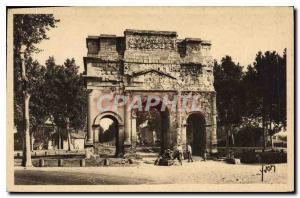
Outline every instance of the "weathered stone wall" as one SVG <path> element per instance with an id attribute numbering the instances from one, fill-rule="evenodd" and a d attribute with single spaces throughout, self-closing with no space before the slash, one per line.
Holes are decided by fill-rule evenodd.
<path id="1" fill-rule="evenodd" d="M 90 101 L 88 128 L 88 140 L 93 132 L 93 121 L 98 115 L 100 119 L 102 113 L 95 107 L 98 99 L 103 93 L 122 94 L 133 96 L 138 94 L 142 95 L 155 94 L 161 97 L 166 94 L 175 95 L 179 93 L 195 95 L 198 95 L 199 112 L 204 115 L 206 124 L 206 144 L 208 152 L 213 152 L 216 139 L 215 131 L 216 125 L 215 94 L 213 84 L 213 60 L 210 54 L 211 45 L 209 41 L 194 38 L 178 39 L 176 32 L 164 31 L 126 30 L 123 37 L 118 37 L 114 35 L 108 35 L 92 36 L 87 38 L 88 55 L 84 59 L 87 85 L 87 89 L 93 90 L 89 96 L 88 100 Z M 169 111 L 169 130 L 165 137 L 166 147 L 170 148 L 179 143 L 184 143 L 185 139 L 184 125 L 189 114 L 194 113 L 187 110 L 185 112 Z M 135 142 L 134 115 L 128 115 L 122 108 L 118 108 L 118 112 L 111 112 L 113 117 L 114 114 L 118 115 L 121 121 L 119 133 L 119 143 L 120 151 L 129 146 L 134 146 Z"/>

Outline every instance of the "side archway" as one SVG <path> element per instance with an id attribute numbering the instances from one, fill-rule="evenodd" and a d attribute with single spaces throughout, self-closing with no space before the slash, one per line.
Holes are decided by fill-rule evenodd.
<path id="1" fill-rule="evenodd" d="M 187 144 L 191 145 L 193 153 L 193 155 L 196 155 L 203 156 L 204 153 L 206 149 L 206 121 L 204 115 L 200 112 L 191 112 L 187 117 L 186 123 L 187 137 Z"/>
<path id="2" fill-rule="evenodd" d="M 118 155 L 121 151 L 121 144 L 122 146 L 120 131 L 122 130 L 123 122 L 122 117 L 117 114 L 114 112 L 104 112 L 98 115 L 97 115 L 93 122 L 94 139 L 95 145 L 95 149 L 98 153 L 112 155 Z"/>
<path id="3" fill-rule="evenodd" d="M 99 114 L 94 118 L 93 123 L 94 125 L 96 122 L 96 121 L 106 117 L 107 118 L 112 118 L 116 120 L 117 122 L 118 120 L 119 125 L 123 125 L 123 121 L 122 117 L 118 114 L 112 111 L 107 111 L 103 112 Z"/>

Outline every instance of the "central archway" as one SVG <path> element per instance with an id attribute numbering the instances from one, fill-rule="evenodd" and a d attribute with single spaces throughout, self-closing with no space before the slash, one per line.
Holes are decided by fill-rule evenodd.
<path id="1" fill-rule="evenodd" d="M 199 112 L 194 112 L 189 115 L 187 119 L 187 143 L 192 146 L 192 151 L 193 155 L 196 155 L 203 156 L 204 153 L 206 149 L 206 126 L 205 117 Z"/>
<path id="2" fill-rule="evenodd" d="M 136 117 L 137 122 L 136 123 L 137 138 L 136 143 L 136 148 L 141 151 L 159 153 L 163 152 L 165 149 L 169 147 L 170 131 L 170 121 L 168 108 L 161 112 L 162 101 L 158 105 L 151 107 L 147 112 L 145 109 L 145 104 L 143 104 L 143 111 L 135 111 Z"/>

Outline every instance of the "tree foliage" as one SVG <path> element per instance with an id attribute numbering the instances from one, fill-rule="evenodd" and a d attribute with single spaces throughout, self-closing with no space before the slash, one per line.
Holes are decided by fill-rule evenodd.
<path id="1" fill-rule="evenodd" d="M 147 121 L 148 121 L 147 124 L 149 128 L 149 132 L 150 131 L 156 130 L 154 131 L 159 132 L 161 131 L 162 117 L 161 113 L 156 109 L 151 107 L 149 111 L 137 111 L 137 126 L 139 126 Z"/>
<path id="2" fill-rule="evenodd" d="M 247 91 L 247 100 L 246 107 L 248 111 L 246 115 L 251 116 L 261 116 L 269 126 L 268 128 L 269 136 L 277 132 L 282 128 L 286 127 L 287 112 L 286 103 L 286 91 L 287 93 L 286 84 L 286 50 L 283 51 L 283 56 L 279 55 L 276 51 L 267 51 L 263 54 L 262 52 L 258 52 L 253 67 L 249 66 L 245 75 L 244 80 L 245 84 L 245 88 Z"/>
<path id="3" fill-rule="evenodd" d="M 272 135 L 277 132 L 286 127 L 287 112 L 286 103 L 286 51 L 285 49 L 282 56 L 275 52 L 266 51 L 265 53 L 259 52 L 257 54 L 253 65 L 250 65 L 243 71 L 241 66 L 233 62 L 231 57 L 227 56 L 222 59 L 220 64 L 215 61 L 214 68 L 214 75 L 215 79 L 214 84 L 217 95 L 218 127 L 220 129 L 225 129 L 225 131 L 239 131 L 244 128 L 251 129 L 255 128 L 259 131 L 262 131 L 263 126 L 268 131 L 268 135 Z M 233 126 L 239 126 L 239 130 L 232 129 Z"/>
<path id="4" fill-rule="evenodd" d="M 25 45 L 26 47 L 26 52 L 28 57 L 32 52 L 37 52 L 40 50 L 34 45 L 40 43 L 42 40 L 49 39 L 49 38 L 46 33 L 52 28 L 56 27 L 55 24 L 60 21 L 56 19 L 55 19 L 53 15 L 51 14 L 15 14 L 14 17 L 13 31 L 14 45 L 14 49 L 15 55 L 18 55 L 20 51 L 21 45 Z"/>
<path id="5" fill-rule="evenodd" d="M 65 129 L 68 119 L 70 122 L 70 127 L 77 129 L 83 128 L 85 124 L 86 120 L 86 92 L 82 75 L 78 71 L 78 67 L 75 63 L 75 59 L 67 59 L 63 65 L 56 65 L 53 57 L 51 57 L 46 61 L 45 86 L 45 90 L 47 90 L 44 100 L 46 101 L 47 105 L 47 110 L 52 117 L 55 124 L 60 128 Z"/>
<path id="6" fill-rule="evenodd" d="M 242 101 L 242 95 L 243 89 L 241 85 L 243 72 L 242 71 L 242 67 L 238 64 L 234 63 L 230 56 L 225 56 L 227 57 L 222 58 L 220 65 L 215 60 L 214 67 L 214 79 L 215 77 L 214 85 L 217 95 L 216 95 L 218 114 L 218 124 L 222 126 L 239 124 L 241 120 L 243 112 L 241 111 Z"/>
<path id="7" fill-rule="evenodd" d="M 26 142 L 26 146 L 24 146 L 24 152 L 25 152 L 22 164 L 31 166 L 31 163 L 29 151 L 29 127 L 35 127 L 44 120 L 44 113 L 42 110 L 42 101 L 39 99 L 40 95 L 42 79 L 38 77 L 43 75 L 43 70 L 37 62 L 32 60 L 31 55 L 34 52 L 39 52 L 38 48 L 35 45 L 48 38 L 46 34 L 49 29 L 55 27 L 55 24 L 60 20 L 56 20 L 51 14 L 46 15 L 44 14 L 15 14 L 13 17 L 13 55 L 14 61 L 13 65 L 14 77 L 14 124 L 19 132 L 27 131 L 20 137 L 24 136 L 24 142 Z M 25 108 L 25 103 L 29 104 L 29 108 Z M 30 116 L 33 122 L 28 122 Z M 29 112 L 35 112 L 29 116 Z M 29 100 L 30 96 L 32 97 L 32 101 Z M 30 108 L 33 111 L 29 111 Z"/>

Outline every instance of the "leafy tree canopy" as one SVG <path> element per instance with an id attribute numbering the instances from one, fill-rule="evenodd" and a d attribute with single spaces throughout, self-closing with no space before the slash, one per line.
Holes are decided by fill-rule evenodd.
<path id="1" fill-rule="evenodd" d="M 215 60 L 214 67 L 214 84 L 217 95 L 217 102 L 218 116 L 219 124 L 223 126 L 228 125 L 238 124 L 241 120 L 242 114 L 241 109 L 242 103 L 241 105 L 242 99 L 242 89 L 241 85 L 243 72 L 242 71 L 242 67 L 238 64 L 234 63 L 230 56 L 225 56 L 227 57 L 222 58 L 220 65 Z"/>
<path id="2" fill-rule="evenodd" d="M 58 127 L 64 128 L 69 119 L 71 127 L 78 129 L 79 128 L 83 128 L 86 120 L 86 93 L 85 89 L 84 82 L 82 75 L 78 73 L 78 67 L 75 63 L 75 59 L 67 59 L 63 65 L 56 65 L 53 57 L 49 57 L 49 58 L 46 62 L 46 66 L 47 68 L 45 76 L 45 84 L 47 92 L 46 91 L 45 99 L 48 106 L 48 112 L 53 116 L 54 122 Z"/>

